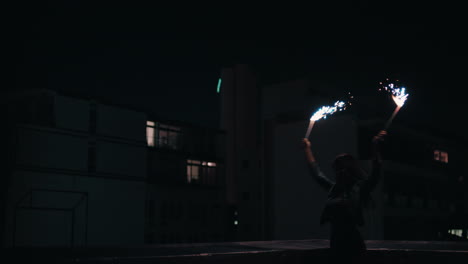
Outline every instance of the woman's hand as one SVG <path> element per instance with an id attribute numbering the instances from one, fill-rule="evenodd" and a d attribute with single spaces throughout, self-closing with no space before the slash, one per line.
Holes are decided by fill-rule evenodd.
<path id="1" fill-rule="evenodd" d="M 310 141 L 306 138 L 303 138 L 302 143 L 304 149 L 310 149 L 311 145 Z"/>

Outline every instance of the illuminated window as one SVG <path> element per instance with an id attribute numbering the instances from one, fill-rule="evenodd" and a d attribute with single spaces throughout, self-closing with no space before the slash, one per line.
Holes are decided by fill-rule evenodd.
<path id="1" fill-rule="evenodd" d="M 452 229 L 448 230 L 448 233 L 452 235 L 459 236 L 457 237 L 462 237 L 463 233 L 463 230 L 461 229 Z"/>
<path id="2" fill-rule="evenodd" d="M 446 152 L 441 152 L 440 157 L 441 161 L 445 163 L 448 163 L 448 153 Z"/>
<path id="3" fill-rule="evenodd" d="M 147 121 L 146 133 L 147 141 L 147 145 L 151 147 L 154 147 L 154 139 L 155 127 L 155 123 L 152 121 Z"/>
<path id="4" fill-rule="evenodd" d="M 181 130 L 179 127 L 167 125 L 151 121 L 147 121 L 146 135 L 147 137 L 147 145 L 151 147 L 178 149 L 180 148 Z"/>
<path id="5" fill-rule="evenodd" d="M 200 168 L 201 161 L 191 160 L 187 160 L 187 182 L 192 183 L 190 182 L 195 182 L 199 180 Z"/>
<path id="6" fill-rule="evenodd" d="M 200 183 L 206 185 L 212 185 L 216 184 L 216 169 L 217 165 L 215 162 L 211 162 L 195 160 L 187 160 L 187 182 L 190 183 L 195 182 Z"/>
<path id="7" fill-rule="evenodd" d="M 448 163 L 448 153 L 445 151 L 438 150 L 434 150 L 434 160 L 444 163 Z"/>

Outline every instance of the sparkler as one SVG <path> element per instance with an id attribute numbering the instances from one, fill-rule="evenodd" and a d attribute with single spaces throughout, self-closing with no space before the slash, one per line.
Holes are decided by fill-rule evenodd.
<path id="1" fill-rule="evenodd" d="M 384 130 L 387 130 L 396 115 L 402 107 L 407 99 L 409 94 L 406 93 L 406 89 L 405 87 L 401 87 L 391 81 L 390 83 L 388 78 L 386 79 L 387 83 L 384 83 L 380 82 L 381 88 L 379 88 L 379 91 L 382 91 L 382 89 L 392 94 L 392 98 L 396 105 L 396 107 L 394 111 L 391 116 L 386 123 L 385 126 Z"/>
<path id="2" fill-rule="evenodd" d="M 345 102 L 341 101 L 336 101 L 334 105 L 332 106 L 323 106 L 320 108 L 311 116 L 308 128 L 306 133 L 305 138 L 308 138 L 313 127 L 316 121 L 327 118 L 327 116 L 331 115 L 338 111 L 342 111 L 346 109 L 347 104 Z"/>

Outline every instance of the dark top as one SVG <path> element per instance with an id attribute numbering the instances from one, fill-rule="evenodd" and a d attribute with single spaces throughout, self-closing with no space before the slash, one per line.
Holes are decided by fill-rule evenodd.
<path id="1" fill-rule="evenodd" d="M 327 201 L 321 216 L 320 223 L 323 224 L 330 221 L 333 224 L 349 224 L 362 226 L 364 223 L 363 211 L 363 206 L 370 201 L 370 194 L 378 183 L 381 177 L 381 163 L 376 160 L 372 161 L 372 169 L 369 177 L 363 177 L 363 179 L 356 180 L 352 186 L 347 187 L 343 185 L 337 184 L 326 176 L 320 169 L 317 163 L 310 164 L 311 174 L 321 186 L 329 192 Z"/>

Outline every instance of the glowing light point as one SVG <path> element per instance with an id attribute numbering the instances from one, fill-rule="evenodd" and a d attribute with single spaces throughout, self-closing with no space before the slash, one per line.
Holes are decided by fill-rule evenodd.
<path id="1" fill-rule="evenodd" d="M 217 93 L 220 93 L 220 91 L 222 80 L 220 77 L 218 80 L 217 89 Z"/>

